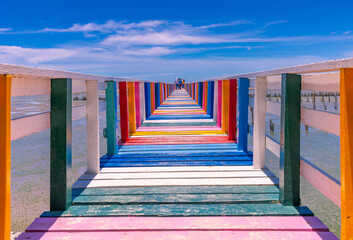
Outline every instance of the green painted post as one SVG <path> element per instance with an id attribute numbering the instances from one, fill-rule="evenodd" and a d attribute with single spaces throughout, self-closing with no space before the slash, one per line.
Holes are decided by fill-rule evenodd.
<path id="1" fill-rule="evenodd" d="M 50 124 L 50 211 L 62 211 L 67 209 L 72 203 L 71 187 L 72 181 L 72 80 L 67 78 L 51 79 L 51 101 Z"/>
<path id="2" fill-rule="evenodd" d="M 283 205 L 287 205 L 300 206 L 300 128 L 301 108 L 300 104 L 301 96 L 301 76 L 293 74 L 282 74 L 281 105 L 281 114 L 280 137 L 280 168 L 279 177 L 280 201 Z"/>
<path id="3" fill-rule="evenodd" d="M 117 89 L 116 82 L 114 81 L 106 81 L 106 123 L 107 129 L 106 127 L 107 145 L 107 155 L 113 156 L 112 155 L 117 155 L 117 130 L 116 132 L 117 126 Z"/>

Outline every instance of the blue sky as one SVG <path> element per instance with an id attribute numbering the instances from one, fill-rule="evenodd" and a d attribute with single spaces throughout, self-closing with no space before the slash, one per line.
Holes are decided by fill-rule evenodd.
<path id="1" fill-rule="evenodd" d="M 188 80 L 199 80 L 241 73 L 342 58 L 353 57 L 353 1 L 279 1 L 275 0 L 261 1 L 252 1 L 220 0 L 211 2 L 190 0 L 158 1 L 110 1 L 106 0 L 94 1 L 3 1 L 0 17 L 0 63 L 4 63 L 124 77 L 163 81 L 170 81 L 177 77 L 182 77 Z"/>

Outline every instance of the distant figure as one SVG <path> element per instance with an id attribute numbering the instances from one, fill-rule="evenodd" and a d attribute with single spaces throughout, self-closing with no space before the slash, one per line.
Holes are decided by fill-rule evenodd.
<path id="1" fill-rule="evenodd" d="M 174 82 L 175 82 L 176 88 L 177 90 L 178 88 L 178 78 L 176 78 Z"/>
<path id="2" fill-rule="evenodd" d="M 186 80 L 182 79 L 182 88 L 184 88 L 185 81 Z"/>
<path id="3" fill-rule="evenodd" d="M 180 77 L 178 80 L 178 89 L 181 89 L 182 83 L 182 79 Z"/>

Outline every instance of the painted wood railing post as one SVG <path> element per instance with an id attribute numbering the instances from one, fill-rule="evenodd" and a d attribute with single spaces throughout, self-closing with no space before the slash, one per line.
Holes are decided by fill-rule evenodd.
<path id="1" fill-rule="evenodd" d="M 238 149 L 242 150 L 246 153 L 248 151 L 247 147 L 248 131 L 248 119 L 249 99 L 249 79 L 245 78 L 240 78 L 239 81 L 239 98 L 238 96 L 239 105 L 238 103 L 239 109 L 239 122 Z"/>
<path id="2" fill-rule="evenodd" d="M 154 95 L 155 99 L 155 109 L 157 109 L 160 104 L 160 94 L 159 87 L 159 83 L 155 83 L 154 86 L 155 84 L 155 97 Z"/>
<path id="3" fill-rule="evenodd" d="M 201 82 L 198 83 L 199 87 L 198 91 L 199 89 L 198 96 L 199 104 L 202 109 L 203 105 L 203 83 Z"/>
<path id="4" fill-rule="evenodd" d="M 151 114 L 151 96 L 150 83 L 144 83 L 145 91 L 145 102 L 146 120 Z"/>
<path id="5" fill-rule="evenodd" d="M 135 106 L 136 122 L 136 128 L 140 127 L 141 125 L 141 111 L 140 91 L 140 84 L 139 82 L 135 82 L 135 87 L 134 85 L 135 93 Z"/>
<path id="6" fill-rule="evenodd" d="M 116 155 L 117 153 L 117 89 L 116 82 L 114 81 L 106 81 L 106 123 L 107 129 L 106 127 L 107 145 L 107 155 Z M 119 87 L 119 98 L 121 98 L 121 92 Z M 123 136 L 123 131 L 122 134 Z"/>
<path id="7" fill-rule="evenodd" d="M 208 93 L 207 114 L 211 117 L 209 118 L 213 118 L 214 106 L 214 81 L 210 81 L 209 83 L 208 81 Z"/>
<path id="8" fill-rule="evenodd" d="M 128 82 L 128 110 L 129 128 L 129 133 L 132 134 L 136 132 L 136 114 L 135 99 L 135 95 L 134 82 Z"/>
<path id="9" fill-rule="evenodd" d="M 301 102 L 301 76 L 293 74 L 282 74 L 281 93 L 281 111 L 280 134 L 280 159 L 279 178 L 280 202 L 284 205 L 291 205 L 296 206 L 300 205 L 300 130 L 301 108 L 300 104 Z"/>
<path id="10" fill-rule="evenodd" d="M 139 83 L 140 97 L 140 108 L 141 118 L 140 127 L 143 122 L 144 121 L 146 120 L 145 103 L 145 96 L 144 83 L 142 82 Z"/>
<path id="11" fill-rule="evenodd" d="M 222 95 L 223 91 L 222 86 L 223 86 L 223 82 L 224 81 L 220 80 L 218 82 L 218 92 L 217 96 L 218 98 L 217 103 L 218 101 L 217 112 L 217 126 L 220 127 L 222 126 L 222 99 L 223 99 Z"/>
<path id="12" fill-rule="evenodd" d="M 208 92 L 207 90 L 208 86 L 208 82 L 204 82 L 203 85 L 203 103 L 202 107 L 205 112 L 207 112 L 207 92 Z"/>
<path id="13" fill-rule="evenodd" d="M 236 139 L 237 125 L 237 80 L 235 79 L 230 79 L 229 82 L 229 127 L 228 140 L 234 140 Z M 243 148 L 239 146 L 239 140 L 238 143 L 238 147 L 239 149 L 243 149 Z M 239 110 L 239 119 L 241 114 Z M 239 103 L 240 105 L 240 100 Z"/>
<path id="14" fill-rule="evenodd" d="M 11 91 L 12 77 L 9 75 L 1 75 L 0 78 L 0 239 L 10 240 L 11 224 Z"/>
<path id="15" fill-rule="evenodd" d="M 99 102 L 98 85 L 98 81 L 91 80 L 86 82 L 87 96 L 86 108 L 87 124 L 87 173 L 98 174 L 100 170 L 100 144 L 99 139 L 100 141 L 99 130 Z"/>
<path id="16" fill-rule="evenodd" d="M 217 122 L 217 118 L 218 114 L 217 116 L 218 108 L 218 81 L 214 81 L 214 96 L 213 94 L 214 101 L 213 114 L 213 118 L 215 122 Z"/>
<path id="17" fill-rule="evenodd" d="M 71 182 L 72 184 L 72 80 L 68 78 L 57 79 L 51 79 L 51 101 L 50 124 L 50 211 L 64 211 L 71 205 L 72 201 Z"/>
<path id="18" fill-rule="evenodd" d="M 353 134 L 353 68 L 340 69 L 340 141 L 341 175 L 341 240 L 353 239 L 353 142 L 351 138 Z"/>
<path id="19" fill-rule="evenodd" d="M 150 93 L 151 100 L 151 114 L 155 111 L 156 107 L 155 96 L 155 83 L 151 83 L 151 88 L 150 86 L 151 94 Z"/>
<path id="20" fill-rule="evenodd" d="M 223 80 L 222 87 L 222 131 L 226 134 L 228 134 L 229 130 L 229 80 Z"/>
<path id="21" fill-rule="evenodd" d="M 129 141 L 129 128 L 128 109 L 128 104 L 127 87 L 127 83 L 125 82 L 119 82 L 119 95 L 120 115 L 120 124 L 121 138 L 122 142 L 126 142 Z"/>
<path id="22" fill-rule="evenodd" d="M 267 87 L 267 78 L 262 76 L 257 76 L 255 81 L 255 85 L 254 108 L 254 120 L 253 143 L 254 141 L 253 148 L 253 169 L 260 169 L 265 168 L 265 164 L 266 142 L 266 95 Z"/>

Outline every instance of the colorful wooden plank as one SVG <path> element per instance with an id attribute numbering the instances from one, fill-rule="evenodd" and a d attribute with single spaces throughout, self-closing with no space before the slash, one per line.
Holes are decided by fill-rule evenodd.
<path id="1" fill-rule="evenodd" d="M 203 105 L 203 82 L 199 82 L 198 85 L 198 103 L 202 109 Z"/>
<path id="2" fill-rule="evenodd" d="M 1 75 L 0 78 L 0 145 L 0 197 L 0 239 L 10 239 L 11 223 L 11 89 L 12 79 L 11 75 Z"/>
<path id="3" fill-rule="evenodd" d="M 229 128 L 228 139 L 230 140 L 234 140 L 236 139 L 237 125 L 237 81 L 236 79 L 230 79 L 229 82 Z M 238 148 L 241 149 L 241 142 L 239 138 L 238 141 Z M 240 111 L 239 113 L 239 119 L 240 117 Z M 239 104 L 240 106 L 240 101 Z M 240 130 L 239 133 L 240 135 Z"/>
<path id="4" fill-rule="evenodd" d="M 229 80 L 223 80 L 222 83 L 222 131 L 226 134 L 228 134 L 229 130 Z"/>
<path id="5" fill-rule="evenodd" d="M 220 80 L 216 82 L 218 82 L 218 88 L 217 86 L 218 90 L 217 97 L 218 97 L 217 102 L 218 102 L 217 109 L 217 126 L 221 127 L 222 125 L 222 91 L 223 93 L 222 87 L 223 81 Z"/>
<path id="6" fill-rule="evenodd" d="M 352 203 L 353 199 L 353 155 L 352 151 L 353 147 L 353 142 L 349 136 L 353 136 L 353 130 L 351 126 L 353 123 L 352 105 L 353 101 L 353 93 L 352 95 L 353 87 L 353 68 L 344 68 L 340 70 L 340 142 L 341 152 L 340 150 L 341 158 L 341 239 L 349 239 L 353 238 L 353 224 L 352 220 L 353 212 L 353 207 Z"/>
<path id="7" fill-rule="evenodd" d="M 50 135 L 50 211 L 59 211 L 66 210 L 71 205 L 72 199 L 71 192 L 72 172 L 72 80 L 67 78 L 60 78 L 56 79 L 51 79 L 51 92 Z"/>
<path id="8" fill-rule="evenodd" d="M 151 96 L 150 83 L 144 83 L 145 93 L 145 103 L 146 119 L 148 119 L 148 118 L 151 114 Z"/>
<path id="9" fill-rule="evenodd" d="M 155 99 L 155 109 L 157 109 L 159 107 L 160 103 L 160 86 L 159 88 L 160 83 L 154 83 L 154 88 L 155 92 L 154 90 L 155 96 L 154 95 Z"/>
<path id="10" fill-rule="evenodd" d="M 136 128 L 140 127 L 141 125 L 141 115 L 140 92 L 140 83 L 138 82 L 133 83 L 135 84 L 134 88 L 135 92 L 135 106 L 136 122 Z"/>
<path id="11" fill-rule="evenodd" d="M 119 82 L 119 95 L 120 115 L 120 124 L 121 130 L 120 128 L 121 134 L 121 139 L 124 143 L 125 142 L 129 141 L 129 127 L 128 110 L 128 106 L 127 87 L 127 83 L 125 82 Z"/>
<path id="12" fill-rule="evenodd" d="M 300 119 L 301 85 L 301 76 L 293 74 L 282 74 L 281 103 L 281 120 L 280 133 L 281 137 L 280 144 L 280 172 L 279 176 L 280 180 L 280 200 L 283 205 L 291 205 L 296 206 L 300 205 Z"/>
<path id="13" fill-rule="evenodd" d="M 238 148 L 242 151 L 247 152 L 248 136 L 248 121 L 249 91 L 249 79 L 245 78 L 240 78 L 239 81 L 239 99 L 238 97 L 239 105 L 238 103 L 239 109 L 239 125 Z"/>
<path id="14" fill-rule="evenodd" d="M 151 102 L 151 112 L 152 114 L 155 110 L 156 108 L 155 93 L 156 95 L 155 90 L 155 83 L 151 82 L 153 83 L 150 83 L 150 88 L 151 94 L 150 92 Z"/>
<path id="15" fill-rule="evenodd" d="M 141 125 L 146 118 L 146 112 L 145 108 L 146 110 L 145 103 L 145 96 L 144 83 L 140 82 L 139 84 L 140 96 L 140 108 L 141 120 L 139 126 L 141 126 Z"/>
<path id="16" fill-rule="evenodd" d="M 128 95 L 128 112 L 129 130 L 129 134 L 132 134 L 136 132 L 136 115 L 135 96 L 135 83 L 133 82 L 129 82 L 127 83 Z"/>
<path id="17" fill-rule="evenodd" d="M 211 117 L 209 118 L 213 118 L 214 110 L 214 81 L 210 81 L 209 83 L 208 81 L 208 101 L 207 106 L 208 106 L 207 110 L 207 114 Z"/>

